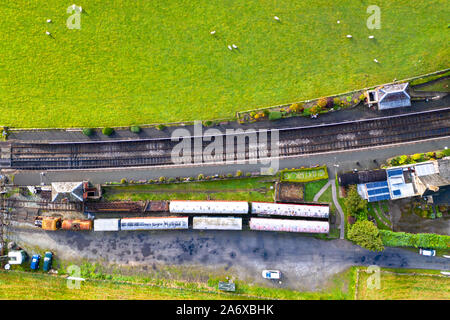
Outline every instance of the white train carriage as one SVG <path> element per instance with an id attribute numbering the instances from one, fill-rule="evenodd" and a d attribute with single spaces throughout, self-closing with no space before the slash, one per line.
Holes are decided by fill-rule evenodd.
<path id="1" fill-rule="evenodd" d="M 242 230 L 242 218 L 238 217 L 193 217 L 193 229 L 206 230 Z"/>
<path id="2" fill-rule="evenodd" d="M 301 217 L 322 218 L 329 218 L 329 206 L 325 205 L 313 205 L 291 204 L 280 203 L 258 202 L 252 202 L 251 207 L 251 214 L 268 215 L 291 216 Z"/>
<path id="3" fill-rule="evenodd" d="M 248 202 L 244 201 L 196 201 L 194 200 L 190 201 L 172 200 L 169 205 L 169 209 L 170 213 L 179 213 L 183 214 L 187 213 L 194 214 L 248 214 L 249 210 L 249 206 Z"/>
<path id="4" fill-rule="evenodd" d="M 120 230 L 158 230 L 181 229 L 188 229 L 188 217 L 144 217 L 142 218 L 122 218 L 120 224 Z"/>
<path id="5" fill-rule="evenodd" d="M 250 230 L 267 231 L 277 231 L 290 232 L 313 233 L 329 233 L 329 223 L 326 221 L 320 221 L 298 220 L 281 219 L 261 218 L 250 218 Z"/>
<path id="6" fill-rule="evenodd" d="M 94 219 L 94 231 L 119 231 L 120 229 L 120 219 Z"/>

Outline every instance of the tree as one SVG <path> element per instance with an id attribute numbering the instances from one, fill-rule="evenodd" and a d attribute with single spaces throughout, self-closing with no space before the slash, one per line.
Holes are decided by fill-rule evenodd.
<path id="1" fill-rule="evenodd" d="M 370 221 L 358 221 L 352 225 L 348 232 L 348 239 L 354 242 L 358 245 L 366 249 L 373 251 L 383 251 L 384 247 L 382 241 L 378 228 Z"/>
<path id="2" fill-rule="evenodd" d="M 327 98 L 320 98 L 317 103 L 318 106 L 322 109 L 327 106 Z"/>
<path id="3" fill-rule="evenodd" d="M 354 217 L 359 221 L 363 220 L 367 220 L 367 201 L 361 198 L 357 191 L 356 187 L 357 186 L 354 185 L 350 186 L 347 192 L 347 196 L 345 199 L 345 203 L 347 211 L 347 214 Z"/>

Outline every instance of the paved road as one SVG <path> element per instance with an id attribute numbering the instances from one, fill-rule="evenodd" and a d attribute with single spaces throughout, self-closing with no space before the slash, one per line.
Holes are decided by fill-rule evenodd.
<path id="1" fill-rule="evenodd" d="M 141 266 L 151 271 L 161 265 L 183 265 L 183 269 L 197 265 L 207 272 L 225 272 L 242 279 L 269 284 L 259 276 L 263 268 L 281 269 L 284 278 L 282 284 L 272 283 L 272 285 L 304 290 L 322 289 L 332 275 L 342 271 L 352 265 L 377 265 L 382 267 L 403 268 L 418 268 L 450 270 L 450 258 L 420 256 L 415 252 L 397 248 L 388 248 L 382 253 L 369 252 L 344 240 L 328 241 L 293 233 L 283 233 L 240 231 L 203 232 L 194 230 L 147 232 L 112 232 L 108 233 L 92 232 L 72 232 L 68 231 L 46 232 L 39 229 L 16 229 L 14 233 L 14 240 L 22 245 L 26 244 L 52 250 L 60 257 L 71 260 L 79 257 L 107 261 L 116 265 Z"/>
<path id="2" fill-rule="evenodd" d="M 94 170 L 77 170 L 65 171 L 51 170 L 45 172 L 45 176 L 41 178 L 40 171 L 15 172 L 14 184 L 19 185 L 38 185 L 42 182 L 49 184 L 54 181 L 76 181 L 89 180 L 94 183 L 103 183 L 113 181 L 119 181 L 123 178 L 130 180 L 156 179 L 161 176 L 170 177 L 183 177 L 196 176 L 201 173 L 209 175 L 235 173 L 238 169 L 244 172 L 260 172 L 261 167 L 267 167 L 267 164 L 229 164 L 225 165 L 206 165 L 183 167 L 167 167 L 163 168 L 155 167 L 122 168 Z M 397 145 L 377 147 L 368 149 L 353 150 L 300 156 L 284 159 L 280 159 L 279 164 L 280 169 L 325 164 L 330 168 L 330 174 L 334 175 L 337 168 L 341 172 L 349 171 L 355 168 L 361 169 L 365 168 L 370 169 L 378 168 L 388 158 L 398 155 L 432 151 L 442 149 L 446 146 L 450 147 L 450 136 L 426 141 L 406 143 Z"/>

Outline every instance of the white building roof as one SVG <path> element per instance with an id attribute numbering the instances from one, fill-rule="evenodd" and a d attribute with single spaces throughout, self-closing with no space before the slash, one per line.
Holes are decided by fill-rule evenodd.
<path id="1" fill-rule="evenodd" d="M 238 217 L 193 217 L 193 229 L 210 230 L 242 230 L 242 218 Z"/>
<path id="2" fill-rule="evenodd" d="M 120 219 L 94 219 L 94 231 L 119 231 L 119 223 Z"/>
<path id="3" fill-rule="evenodd" d="M 432 174 L 437 173 L 435 169 L 435 165 L 432 163 L 425 163 L 423 164 L 418 164 L 414 166 L 416 175 L 419 176 L 431 175 Z"/>
<path id="4" fill-rule="evenodd" d="M 329 223 L 326 221 L 320 221 L 298 220 L 279 219 L 261 218 L 250 218 L 250 230 L 269 231 L 299 232 L 308 233 L 329 233 Z"/>
<path id="5" fill-rule="evenodd" d="M 329 214 L 329 206 L 313 205 L 288 204 L 280 203 L 256 202 L 252 202 L 251 207 L 251 213 L 255 214 L 270 215 L 292 216 L 305 217 L 328 218 Z"/>
<path id="6" fill-rule="evenodd" d="M 51 184 L 52 188 L 52 201 L 60 201 L 67 198 L 70 201 L 83 201 L 83 182 L 54 182 Z"/>
<path id="7" fill-rule="evenodd" d="M 170 213 L 181 213 L 218 214 L 247 214 L 249 211 L 249 207 L 248 202 L 242 201 L 180 201 L 176 200 L 174 201 L 170 201 L 169 208 Z"/>

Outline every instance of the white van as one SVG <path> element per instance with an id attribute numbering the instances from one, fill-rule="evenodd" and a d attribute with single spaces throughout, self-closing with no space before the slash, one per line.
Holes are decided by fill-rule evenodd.
<path id="1" fill-rule="evenodd" d="M 436 251 L 432 249 L 430 249 L 420 248 L 419 253 L 420 255 L 429 256 L 434 256 L 436 255 Z"/>

